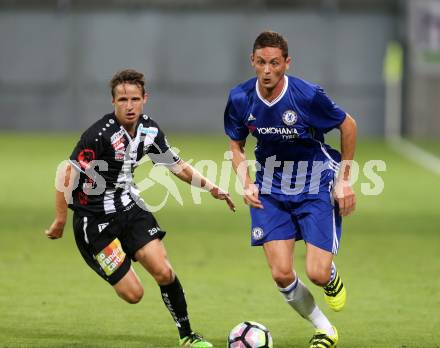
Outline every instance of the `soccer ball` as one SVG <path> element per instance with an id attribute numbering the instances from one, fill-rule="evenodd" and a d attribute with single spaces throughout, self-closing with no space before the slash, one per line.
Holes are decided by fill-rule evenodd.
<path id="1" fill-rule="evenodd" d="M 271 335 L 268 329 L 263 325 L 256 322 L 251 321 L 247 321 L 239 324 L 232 329 L 228 337 L 227 348 L 273 348 L 273 343 Z"/>

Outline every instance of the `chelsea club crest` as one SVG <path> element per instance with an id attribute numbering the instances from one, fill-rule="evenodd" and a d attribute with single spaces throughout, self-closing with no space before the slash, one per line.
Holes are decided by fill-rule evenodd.
<path id="1" fill-rule="evenodd" d="M 297 114 L 292 110 L 287 110 L 283 113 L 282 118 L 283 122 L 287 125 L 290 126 L 296 123 L 297 121 Z"/>
<path id="2" fill-rule="evenodd" d="M 254 227 L 252 230 L 252 235 L 255 240 L 259 240 L 263 238 L 264 234 L 264 232 L 262 228 L 258 227 Z"/>

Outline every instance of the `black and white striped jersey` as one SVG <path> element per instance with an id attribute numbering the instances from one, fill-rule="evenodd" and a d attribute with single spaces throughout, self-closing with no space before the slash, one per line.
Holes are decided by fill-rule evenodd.
<path id="1" fill-rule="evenodd" d="M 96 122 L 84 132 L 72 153 L 69 161 L 79 174 L 75 183 L 69 208 L 83 215 L 110 214 L 122 211 L 131 207 L 134 203 L 143 204 L 133 180 L 133 172 L 143 157 L 147 154 L 155 164 L 172 165 L 179 161 L 178 155 L 171 150 L 164 133 L 155 121 L 145 114 L 140 116 L 134 137 L 130 136 L 123 126 L 119 124 L 114 113 L 106 115 Z"/>

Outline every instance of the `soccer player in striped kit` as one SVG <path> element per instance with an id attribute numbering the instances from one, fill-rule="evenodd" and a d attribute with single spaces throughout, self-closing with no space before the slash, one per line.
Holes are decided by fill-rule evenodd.
<path id="1" fill-rule="evenodd" d="M 143 74 L 133 70 L 124 70 L 114 75 L 110 84 L 114 111 L 102 117 L 83 133 L 70 158 L 69 163 L 58 177 L 61 182 L 58 187 L 74 187 L 66 192 L 57 189 L 55 207 L 56 213 L 54 221 L 46 233 L 49 238 L 56 239 L 62 237 L 67 215 L 68 206 L 74 211 L 73 222 L 74 233 L 77 246 L 86 263 L 100 276 L 113 287 L 117 295 L 129 303 L 138 303 L 143 295 L 143 288 L 139 278 L 131 266 L 131 260 L 138 261 L 152 276 L 159 285 L 163 301 L 174 319 L 179 332 L 179 345 L 187 347 L 208 348 L 213 346 L 201 336 L 192 331 L 188 315 L 187 306 L 183 289 L 168 259 L 162 240 L 165 234 L 158 224 L 152 213 L 148 211 L 133 180 L 133 172 L 145 155 L 149 156 L 155 164 L 165 165 L 180 179 L 190 184 L 206 189 L 214 198 L 226 201 L 230 209 L 234 211 L 234 205 L 227 192 L 224 192 L 182 160 L 171 149 L 163 132 L 155 121 L 141 111 L 148 98 L 145 92 Z"/>
<path id="2" fill-rule="evenodd" d="M 296 77 L 285 75 L 291 63 L 287 41 L 277 32 L 262 32 L 255 41 L 250 61 L 256 72 L 256 77 L 240 84 L 231 90 L 224 114 L 225 131 L 230 139 L 233 166 L 244 188 L 244 202 L 250 206 L 251 224 L 251 242 L 253 246 L 262 246 L 274 279 L 281 293 L 292 308 L 312 323 L 316 330 L 310 342 L 310 347 L 317 348 L 336 347 L 339 338 L 337 330 L 317 306 L 311 293 L 294 271 L 293 262 L 295 241 L 303 239 L 306 244 L 306 274 L 313 283 L 323 288 L 326 301 L 332 310 L 340 311 L 346 302 L 346 290 L 333 262 L 333 258 L 339 247 L 342 218 L 355 210 L 355 194 L 350 184 L 350 164 L 354 157 L 356 138 L 356 124 L 354 119 L 328 98 L 321 87 Z M 244 149 L 249 133 L 258 139 L 255 151 L 257 165 L 256 182 L 250 178 Z M 337 128 L 341 135 L 341 154 L 324 143 L 324 133 Z"/>

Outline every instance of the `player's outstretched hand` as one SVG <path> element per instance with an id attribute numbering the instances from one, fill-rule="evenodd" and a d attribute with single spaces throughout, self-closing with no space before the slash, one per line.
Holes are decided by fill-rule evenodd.
<path id="1" fill-rule="evenodd" d="M 235 205 L 231 198 L 230 197 L 229 193 L 224 191 L 218 187 L 216 185 L 210 192 L 213 197 L 220 200 L 225 200 L 230 209 L 234 212 L 235 212 Z"/>
<path id="2" fill-rule="evenodd" d="M 244 203 L 254 208 L 260 209 L 264 209 L 263 205 L 259 199 L 259 192 L 258 188 L 255 184 L 251 183 L 248 187 L 244 189 Z"/>
<path id="3" fill-rule="evenodd" d="M 342 216 L 347 216 L 351 214 L 355 210 L 356 206 L 356 198 L 355 193 L 352 188 L 348 181 L 338 181 L 335 186 L 333 192 L 333 198 L 337 201 L 339 208 L 339 214 Z"/>
<path id="4" fill-rule="evenodd" d="M 45 230 L 45 233 L 48 238 L 53 239 L 58 239 L 62 237 L 63 236 L 64 226 L 65 224 L 55 220 L 49 228 L 50 229 Z"/>

